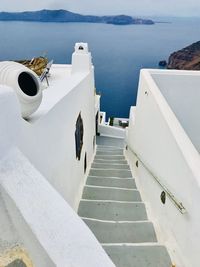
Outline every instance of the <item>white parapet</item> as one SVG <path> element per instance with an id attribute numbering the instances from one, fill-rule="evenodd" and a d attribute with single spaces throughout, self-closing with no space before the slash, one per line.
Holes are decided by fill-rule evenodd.
<path id="1" fill-rule="evenodd" d="M 21 133 L 21 121 L 25 121 L 21 118 L 20 113 L 20 106 L 15 93 L 10 87 L 6 86 L 1 86 L 0 84 L 0 158 L 2 158 L 9 148 L 10 148 L 11 144 L 17 144 L 19 137 Z"/>
<path id="2" fill-rule="evenodd" d="M 135 119 L 136 110 L 136 106 L 131 106 L 129 114 L 129 125 L 126 129 L 126 135 L 125 140 L 127 144 L 129 141 L 129 145 L 132 145 L 132 138 L 129 138 L 129 136 L 133 136 L 134 131 Z"/>
<path id="3" fill-rule="evenodd" d="M 162 235 L 157 235 L 161 241 L 167 244 L 173 259 L 180 260 L 180 264 L 177 262 L 176 266 L 191 266 L 198 267 L 200 259 L 199 249 L 200 231 L 199 225 L 200 221 L 199 202 L 200 204 L 200 158 L 198 153 L 200 132 L 199 123 L 200 113 L 199 109 L 200 97 L 199 89 L 200 79 L 199 72 L 176 71 L 142 70 L 140 76 L 139 90 L 135 115 L 135 119 L 132 119 L 133 112 L 131 112 L 130 122 L 127 139 L 129 150 L 130 162 L 134 171 L 138 185 L 143 193 L 143 198 L 149 205 L 153 221 L 159 222 Z M 161 196 L 162 191 L 166 192 L 167 196 L 165 204 L 162 203 Z"/>
<path id="4" fill-rule="evenodd" d="M 91 54 L 88 49 L 88 44 L 86 43 L 76 43 L 75 48 L 75 50 L 72 56 L 72 74 L 80 72 L 90 72 L 92 69 L 92 59 Z"/>
<path id="5" fill-rule="evenodd" d="M 100 115 L 100 124 L 105 125 L 106 125 L 106 112 L 102 112 L 101 110 Z"/>
<path id="6" fill-rule="evenodd" d="M 35 168 L 30 163 L 22 153 L 17 148 L 12 148 L 0 162 L 0 192 L 6 205 L 10 217 L 16 230 L 20 237 L 20 240 L 24 245 L 33 261 L 34 266 L 47 267 L 63 267 L 67 266 L 86 267 L 115 267 L 95 237 L 86 225 L 59 194 Z"/>
<path id="7" fill-rule="evenodd" d="M 113 126 L 111 126 L 104 124 L 99 124 L 99 133 L 103 136 L 111 137 L 120 138 L 124 139 L 125 137 L 125 129 Z"/>

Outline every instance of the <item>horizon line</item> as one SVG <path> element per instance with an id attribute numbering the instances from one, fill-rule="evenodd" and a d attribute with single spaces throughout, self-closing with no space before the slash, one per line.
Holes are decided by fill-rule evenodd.
<path id="1" fill-rule="evenodd" d="M 31 12 L 35 12 L 47 10 L 48 11 L 62 11 L 60 10 L 67 11 L 73 13 L 84 15 L 99 16 L 115 16 L 122 15 L 131 16 L 140 17 L 144 17 L 157 18 L 155 17 L 162 18 L 200 18 L 200 15 L 161 15 L 163 14 L 157 15 L 145 15 L 147 14 L 142 15 L 134 14 L 132 15 L 124 13 L 118 14 L 109 14 L 111 15 L 105 14 L 107 15 L 99 14 L 94 14 L 83 12 L 83 13 L 76 11 L 74 11 L 62 8 L 55 9 L 47 8 L 41 8 L 43 9 L 30 10 L 12 11 L 0 10 L 0 13 L 4 12 L 7 13 L 16 13 Z"/>

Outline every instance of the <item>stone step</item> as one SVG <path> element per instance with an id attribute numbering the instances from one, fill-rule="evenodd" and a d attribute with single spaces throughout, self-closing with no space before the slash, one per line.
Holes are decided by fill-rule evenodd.
<path id="1" fill-rule="evenodd" d="M 172 265 L 169 255 L 165 247 L 158 245 L 155 231 L 152 223 L 148 221 L 145 206 L 138 191 L 129 166 L 123 153 L 124 144 L 122 140 L 115 138 L 109 138 L 101 136 L 97 138 L 97 148 L 95 158 L 84 188 L 82 199 L 79 205 L 78 214 L 92 231 L 114 263 L 118 267 L 171 267 Z"/>
<path id="2" fill-rule="evenodd" d="M 103 247 L 116 266 L 117 267 L 171 267 L 172 263 L 169 255 L 165 247 L 157 245 L 153 246 L 129 246 L 121 245 L 123 246 L 118 245 L 120 246 L 105 246 Z"/>
<path id="3" fill-rule="evenodd" d="M 84 189 L 82 198 L 84 199 L 99 200 L 105 200 L 124 201 L 132 201 L 137 202 L 141 201 L 141 199 L 139 191 L 134 189 L 128 189 L 130 190 L 125 189 L 121 189 L 105 187 L 99 187 L 85 186 Z"/>
<path id="4" fill-rule="evenodd" d="M 147 215 L 144 203 L 140 202 L 136 203 L 121 202 L 103 201 L 83 201 L 83 199 L 80 203 L 78 211 L 79 216 L 87 218 L 92 218 L 101 220 L 114 221 L 143 221 L 147 220 Z"/>
<path id="5" fill-rule="evenodd" d="M 123 148 L 116 147 L 110 146 L 97 145 L 96 149 L 100 151 L 102 150 L 103 151 L 110 151 L 123 150 Z"/>
<path id="6" fill-rule="evenodd" d="M 123 155 L 124 151 L 122 149 L 120 150 L 114 150 L 110 151 L 106 150 L 97 150 L 96 153 L 97 156 L 102 156 L 100 155 L 107 156 L 111 156 L 115 155 L 113 156 L 119 155 Z"/>
<path id="7" fill-rule="evenodd" d="M 122 178 L 124 179 L 118 178 L 112 178 L 94 177 L 90 177 L 90 175 L 87 179 L 86 184 L 89 185 L 99 186 L 112 187 L 125 188 L 136 189 L 135 179 L 131 178 Z"/>
<path id="8" fill-rule="evenodd" d="M 96 155 L 95 157 L 95 161 L 96 159 L 99 160 L 97 159 L 108 160 L 125 160 L 125 156 L 121 155 Z"/>
<path id="9" fill-rule="evenodd" d="M 111 177 L 128 178 L 132 178 L 132 174 L 130 170 L 103 170 L 95 169 L 91 169 L 89 173 L 89 176 L 107 177 Z"/>
<path id="10" fill-rule="evenodd" d="M 130 169 L 129 165 L 123 164 L 111 164 L 109 163 L 105 164 L 97 163 L 93 163 L 92 166 L 92 168 L 97 169 L 113 169 L 126 170 L 130 170 Z"/>
<path id="11" fill-rule="evenodd" d="M 125 164 L 126 166 L 127 162 L 126 160 L 110 160 L 98 159 L 94 159 L 94 163 L 98 163 L 105 164 L 103 163 L 108 164 L 108 163 L 111 164 Z"/>
<path id="12" fill-rule="evenodd" d="M 113 223 L 114 222 L 105 222 L 86 219 L 84 219 L 84 221 L 94 234 L 100 243 L 138 243 L 153 242 L 157 242 L 156 235 L 152 223 L 147 221 L 148 222 L 125 222 L 121 223 L 117 222 Z"/>
<path id="13" fill-rule="evenodd" d="M 119 138 L 115 138 L 103 136 L 97 136 L 96 139 L 97 145 L 113 147 L 118 148 L 123 148 L 124 146 L 124 139 Z"/>

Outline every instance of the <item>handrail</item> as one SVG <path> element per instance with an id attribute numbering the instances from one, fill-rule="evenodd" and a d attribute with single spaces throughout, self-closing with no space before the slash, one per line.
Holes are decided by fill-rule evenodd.
<path id="1" fill-rule="evenodd" d="M 130 148 L 130 146 L 128 146 L 128 148 L 136 157 L 141 163 L 143 166 L 149 173 L 160 186 L 164 191 L 175 206 L 182 214 L 185 214 L 187 211 L 185 207 L 183 206 L 182 202 L 178 201 L 174 195 L 162 182 L 145 164 L 137 154 L 137 153 Z"/>

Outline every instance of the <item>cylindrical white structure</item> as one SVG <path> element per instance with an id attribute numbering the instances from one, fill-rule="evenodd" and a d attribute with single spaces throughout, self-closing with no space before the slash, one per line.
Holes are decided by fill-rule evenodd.
<path id="1" fill-rule="evenodd" d="M 9 61 L 3 61 L 5 62 L 0 62 L 0 84 L 9 86 L 15 90 L 13 91 L 15 91 L 21 107 L 21 113 L 23 118 L 26 118 L 36 111 L 40 105 L 42 100 L 42 93 L 41 84 L 39 79 L 37 75 L 31 70 L 21 64 L 15 62 Z"/>

